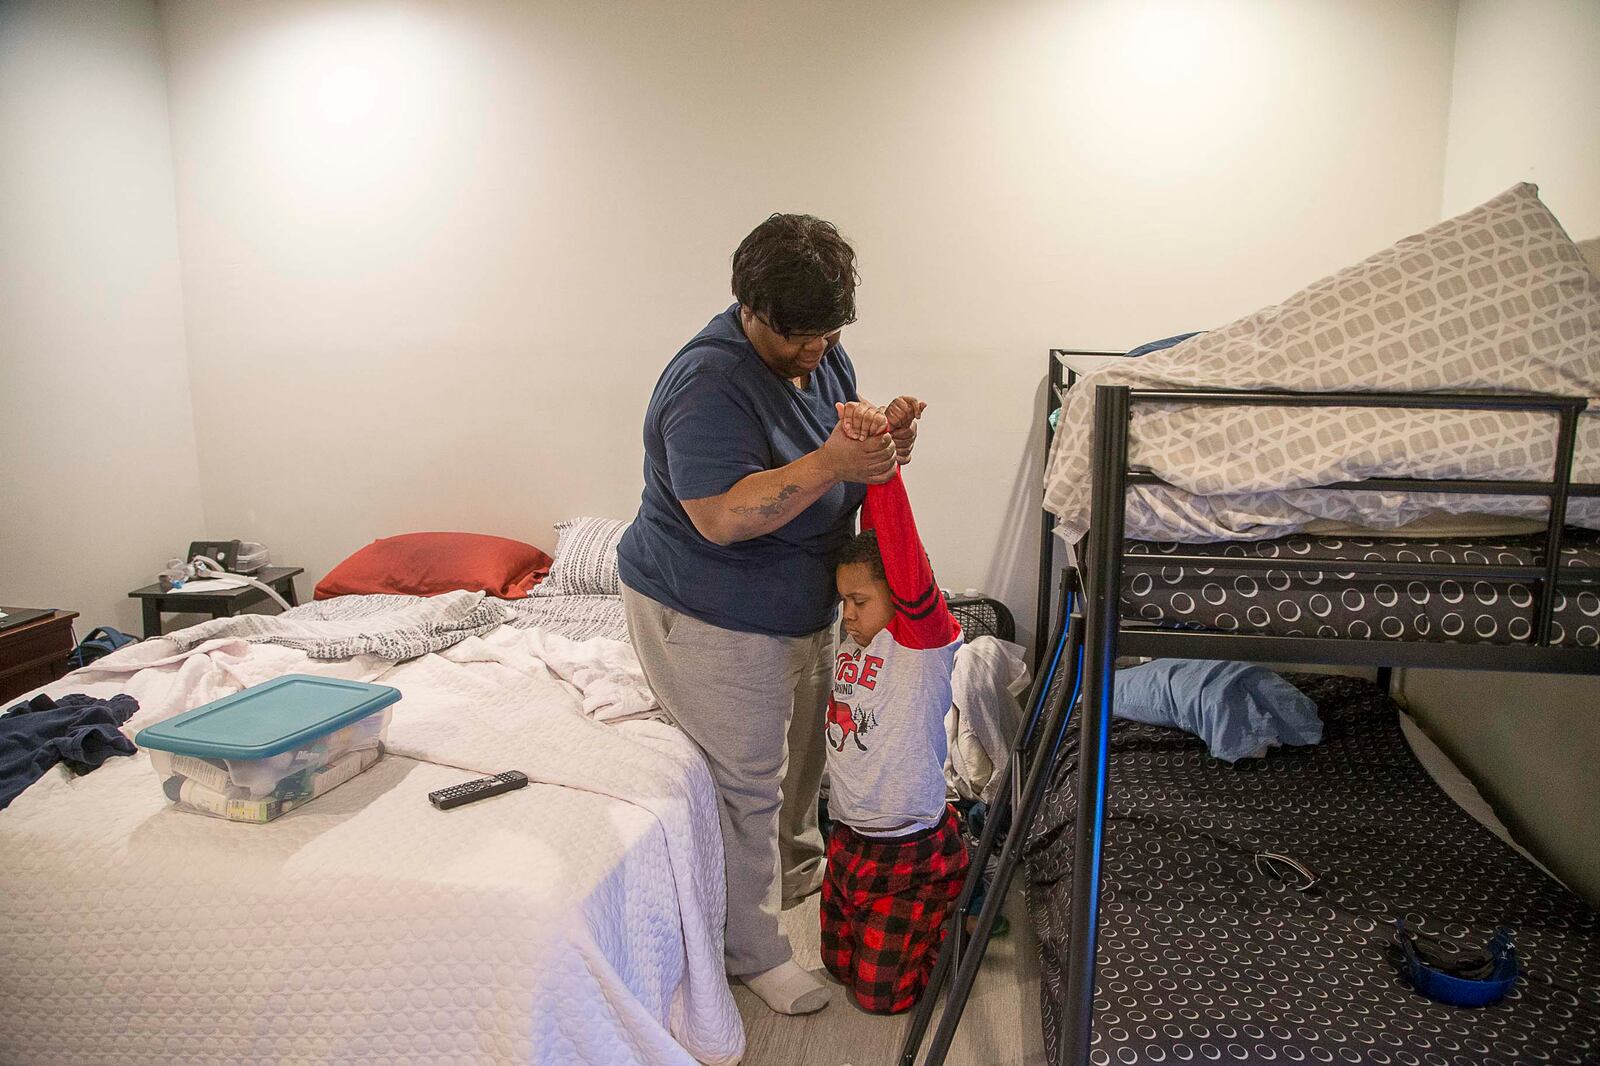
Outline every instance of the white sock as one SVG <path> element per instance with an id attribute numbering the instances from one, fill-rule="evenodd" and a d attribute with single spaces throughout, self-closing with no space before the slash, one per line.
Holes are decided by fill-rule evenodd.
<path id="1" fill-rule="evenodd" d="M 791 959 L 778 966 L 758 974 L 743 976 L 739 979 L 775 1012 L 787 1015 L 809 1014 L 827 1006 L 831 998 L 831 990 Z"/>

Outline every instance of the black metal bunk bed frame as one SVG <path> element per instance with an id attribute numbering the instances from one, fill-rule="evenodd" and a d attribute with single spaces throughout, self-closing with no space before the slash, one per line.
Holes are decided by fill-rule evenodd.
<path id="1" fill-rule="evenodd" d="M 1600 650 L 1550 645 L 1567 505 L 1572 497 L 1600 497 L 1600 484 L 1574 484 L 1571 479 L 1578 420 L 1587 399 L 1556 396 L 1377 392 L 1312 393 L 1236 390 L 1135 390 L 1125 386 L 1099 386 L 1096 393 L 1090 526 L 1084 541 L 1084 606 L 1077 610 L 1078 575 L 1072 566 L 1061 569 L 1059 602 L 1050 627 L 1054 516 L 1043 512 L 1037 638 L 1050 626 L 1049 640 L 1040 644 L 1026 723 L 1015 740 L 995 809 L 988 817 L 932 976 L 901 1047 L 901 1066 L 915 1064 L 943 985 L 955 974 L 924 1063 L 943 1064 L 1044 792 L 1082 690 L 1070 923 L 1059 1053 L 1060 1066 L 1085 1066 L 1090 1062 L 1113 685 L 1117 655 L 1377 667 L 1383 686 L 1394 666 L 1600 675 Z M 1552 474 L 1548 481 L 1382 478 L 1323 486 L 1328 489 L 1379 489 L 1545 497 L 1550 500 L 1543 562 L 1525 566 L 1296 559 L 1292 569 L 1303 571 L 1528 581 L 1540 587 L 1531 638 L 1515 644 L 1458 644 L 1219 633 L 1123 624 L 1120 603 L 1123 570 L 1175 565 L 1218 566 L 1216 557 L 1126 554 L 1123 533 L 1128 485 L 1163 483 L 1154 474 L 1128 466 L 1128 430 L 1133 408 L 1140 403 L 1525 411 L 1556 416 L 1556 446 Z M 1064 356 L 1115 356 L 1121 353 L 1051 350 L 1045 428 L 1046 453 L 1055 434 L 1050 419 L 1076 378 Z M 998 868 L 973 933 L 965 933 L 964 916 L 988 859 L 998 844 L 1002 847 Z M 1252 569 L 1283 565 L 1281 560 L 1228 557 L 1226 566 Z M 1010 815 L 1012 826 L 1001 845 L 999 831 Z"/>

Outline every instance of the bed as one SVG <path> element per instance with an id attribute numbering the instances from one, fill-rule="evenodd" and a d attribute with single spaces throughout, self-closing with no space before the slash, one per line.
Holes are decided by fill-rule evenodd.
<path id="1" fill-rule="evenodd" d="M 1563 522 L 1568 500 L 1594 498 L 1596 485 L 1575 480 L 1582 397 L 1375 392 L 1339 395 L 1231 390 L 1149 390 L 1103 384 L 1095 388 L 1094 497 L 1087 535 L 1076 545 L 1084 596 L 1075 645 L 1081 657 L 1080 729 L 1049 776 L 1029 781 L 1043 803 L 1027 807 L 1029 910 L 1040 929 L 1047 1044 L 1062 1064 L 1202 1059 L 1454 1063 L 1591 1062 L 1600 1051 L 1600 927 L 1595 912 L 1448 802 L 1410 754 L 1385 691 L 1394 665 L 1600 674 L 1596 530 Z M 1130 428 L 1137 405 L 1179 400 L 1212 410 L 1237 402 L 1308 410 L 1365 405 L 1554 414 L 1552 461 L 1543 477 L 1414 478 L 1383 475 L 1329 486 L 1332 492 L 1516 493 L 1547 498 L 1549 528 L 1524 536 L 1385 536 L 1381 530 L 1193 542 L 1164 538 L 1146 523 L 1139 540 L 1122 537 L 1134 486 L 1171 489 L 1163 478 L 1130 462 Z M 1110 690 L 1119 655 L 1377 667 L 1378 681 L 1311 679 L 1328 734 L 1318 747 L 1272 754 L 1258 771 L 1225 768 L 1188 736 L 1111 720 Z M 1443 1007 L 1412 993 L 1383 954 L 1390 923 L 1400 916 L 1436 935 L 1484 942 L 1501 924 L 1515 929 L 1527 972 L 1513 997 L 1478 1013 Z M 1247 863 L 1264 851 L 1290 852 L 1325 878 L 1327 902 L 1300 897 Z M 1060 712 L 1040 736 L 1064 738 L 1072 704 L 1057 697 Z M 1234 510 L 1232 500 L 1219 509 L 1202 502 L 1179 526 Z"/>
<path id="2" fill-rule="evenodd" d="M 458 592 L 436 597 L 348 596 L 304 606 L 282 616 L 224 619 L 130 647 L 48 687 L 46 693 L 133 694 L 141 705 L 127 732 L 258 681 L 294 671 L 376 681 L 399 688 L 386 758 L 362 776 L 264 826 L 229 823 L 171 809 L 142 751 L 76 779 L 56 767 L 0 815 L 0 1060 L 11 1062 L 439 1062 L 734 1063 L 743 1052 L 743 1030 L 722 969 L 723 871 L 714 790 L 702 757 L 681 733 L 648 715 L 652 701 L 625 643 L 620 604 L 547 598 L 509 602 Z M 535 783 L 502 799 L 439 813 L 426 800 L 428 791 L 514 766 Z"/>
<path id="3" fill-rule="evenodd" d="M 1292 680 L 1318 703 L 1325 730 L 1323 744 L 1279 751 L 1257 764 L 1233 768 L 1209 756 L 1202 741 L 1179 731 L 1117 720 L 1111 731 L 1098 979 L 1092 1063 L 1218 1061 L 1468 1065 L 1593 1062 L 1600 1051 L 1600 916 L 1507 842 L 1503 829 L 1461 776 L 1371 681 L 1341 675 L 1296 675 Z M 1026 899 L 1040 938 L 1045 1045 L 1049 1062 L 1059 1061 L 1077 794 L 1064 784 L 1077 772 L 1076 737 L 1068 740 L 1028 846 Z M 1435 934 L 1485 941 L 1498 925 L 1512 926 L 1527 975 L 1509 999 L 1478 1011 L 1449 1008 L 1418 996 L 1400 977 L 1386 955 L 1392 918 L 1403 914 Z M 1288 853 L 1323 878 L 1312 894 L 1298 893 L 1252 859 L 1259 852 Z M 1476 818 L 1449 796 L 1435 778 L 1454 782 Z"/>
<path id="4" fill-rule="evenodd" d="M 1426 785 L 1383 693 L 1393 666 L 1600 674 L 1596 533 L 1600 523 L 1600 347 L 1600 283 L 1530 186 L 1523 185 L 1241 320 L 1140 358 L 1057 349 L 1050 353 L 1039 601 L 1039 685 L 1007 770 L 1009 804 L 1022 827 L 1005 839 L 989 901 L 1003 894 L 1027 844 L 1030 903 L 1045 943 L 1045 1007 L 1053 1060 L 1066 1064 L 1193 1060 L 1465 1063 L 1593 1060 L 1600 1051 L 1591 1005 L 1600 995 L 1594 914 L 1515 852 L 1500 847 Z M 1181 739 L 1111 724 L 1111 693 L 1119 655 L 1377 667 L 1378 681 L 1317 682 L 1331 738 L 1309 752 L 1273 752 L 1259 772 L 1223 769 Z M 1390 969 L 1373 963 L 1372 926 L 1414 905 L 1454 936 L 1488 937 L 1498 919 L 1523 928 L 1539 972 L 1561 984 L 1536 989 L 1528 978 L 1503 1005 L 1468 1022 L 1400 989 Z M 1336 912 L 1284 897 L 1231 862 L 1271 844 L 1308 856 L 1343 894 Z M 956 976 L 925 1062 L 942 1062 L 999 907 L 986 903 L 969 945 L 954 927 L 934 979 Z M 911 1025 L 901 1062 L 914 1062 L 933 1009 L 930 996 Z M 1515 893 L 1492 906 L 1457 885 L 1463 875 Z M 1446 527 L 1425 537 L 1408 536 L 1423 522 Z M 1285 943 L 1309 956 L 1272 960 Z M 987 831 L 978 855 L 1001 845 Z"/>

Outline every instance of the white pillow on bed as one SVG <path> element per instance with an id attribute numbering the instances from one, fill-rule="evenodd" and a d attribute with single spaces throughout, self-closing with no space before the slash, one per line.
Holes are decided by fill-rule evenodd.
<path id="1" fill-rule="evenodd" d="M 530 592 L 530 596 L 543 597 L 562 595 L 593 595 L 621 596 L 617 557 L 617 545 L 630 522 L 590 517 L 581 517 L 555 524 L 558 541 L 549 575 Z"/>

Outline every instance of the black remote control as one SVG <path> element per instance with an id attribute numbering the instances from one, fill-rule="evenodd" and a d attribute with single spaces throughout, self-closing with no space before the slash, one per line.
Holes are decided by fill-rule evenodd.
<path id="1" fill-rule="evenodd" d="M 520 771 L 507 771 L 496 775 L 467 782 L 429 793 L 429 800 L 437 809 L 446 810 L 524 787 L 529 783 L 528 777 Z"/>

